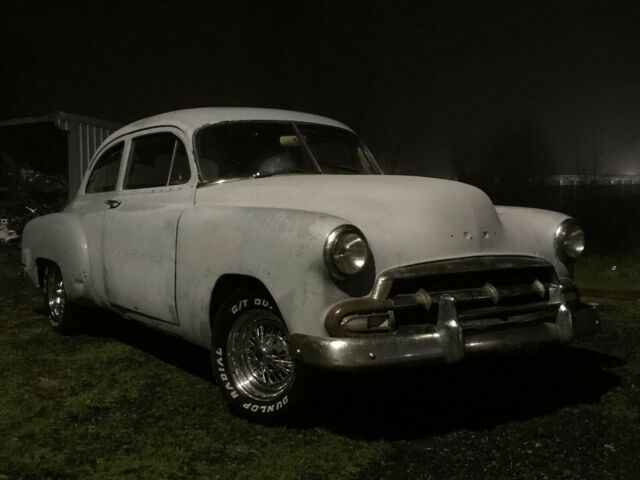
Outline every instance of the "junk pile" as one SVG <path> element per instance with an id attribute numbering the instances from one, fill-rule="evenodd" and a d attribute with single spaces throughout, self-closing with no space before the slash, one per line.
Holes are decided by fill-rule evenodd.
<path id="1" fill-rule="evenodd" d="M 19 164 L 8 154 L 0 152 L 0 244 L 19 245 L 22 232 L 28 221 L 39 216 L 57 211 L 63 207 L 68 195 L 68 186 L 65 177 L 61 175 L 49 175 L 36 171 L 26 164 Z"/>

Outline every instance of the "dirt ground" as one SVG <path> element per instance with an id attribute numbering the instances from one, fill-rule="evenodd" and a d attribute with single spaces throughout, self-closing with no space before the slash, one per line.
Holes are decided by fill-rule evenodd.
<path id="1" fill-rule="evenodd" d="M 313 400 L 306 428 L 264 427 L 230 416 L 217 387 L 213 384 L 206 351 L 109 314 L 94 312 L 87 317 L 87 328 L 73 337 L 56 335 L 48 327 L 39 292 L 17 279 L 18 261 L 16 254 L 0 251 L 0 480 L 59 478 L 84 479 L 147 478 L 348 479 L 533 478 L 603 479 L 640 478 L 640 294 L 633 296 L 638 286 L 626 284 L 624 295 L 606 289 L 611 284 L 591 272 L 588 258 L 585 262 L 590 297 L 586 300 L 599 303 L 604 331 L 595 337 L 577 341 L 569 348 L 473 360 L 456 366 L 415 368 L 352 374 L 320 374 L 320 394 Z"/>

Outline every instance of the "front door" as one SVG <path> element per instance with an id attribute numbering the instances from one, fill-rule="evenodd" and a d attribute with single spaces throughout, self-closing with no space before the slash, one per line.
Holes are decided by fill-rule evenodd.
<path id="1" fill-rule="evenodd" d="M 177 130 L 165 128 L 146 132 L 132 137 L 127 164 L 122 176 L 122 186 L 109 200 L 110 206 L 105 215 L 103 243 L 103 258 L 105 294 L 111 306 L 127 315 L 159 327 L 162 323 L 179 324 L 176 308 L 175 295 L 176 240 L 179 220 L 183 211 L 193 205 L 196 183 L 183 139 Z"/>

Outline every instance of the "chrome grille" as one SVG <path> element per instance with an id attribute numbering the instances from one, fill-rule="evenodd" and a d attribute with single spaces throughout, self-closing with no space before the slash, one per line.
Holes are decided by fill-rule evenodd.
<path id="1" fill-rule="evenodd" d="M 344 318 L 369 323 L 369 317 L 379 317 L 386 314 L 388 318 L 385 328 L 391 328 L 406 332 L 425 333 L 435 332 L 443 322 L 443 318 L 453 318 L 462 329 L 476 329 L 525 322 L 552 320 L 558 312 L 564 296 L 552 263 L 539 257 L 507 256 L 481 256 L 442 260 L 399 267 L 383 272 L 377 279 L 369 296 L 351 298 L 333 306 L 326 315 L 325 326 L 331 336 L 347 336 L 357 334 L 344 329 Z"/>
<path id="2" fill-rule="evenodd" d="M 481 288 L 487 283 L 499 287 L 508 287 L 518 285 L 531 285 L 536 279 L 547 285 L 555 280 L 555 274 L 553 267 L 549 266 L 535 266 L 520 268 L 510 268 L 478 271 L 456 272 L 428 275 L 416 277 L 394 279 L 389 293 L 391 297 L 400 294 L 413 293 L 421 289 L 430 292 L 436 292 L 455 291 L 476 288 Z"/>
<path id="3" fill-rule="evenodd" d="M 442 297 L 453 298 L 456 306 L 458 319 L 463 329 L 485 328 L 500 325 L 546 320 L 554 316 L 559 305 L 550 300 L 549 290 L 557 281 L 552 265 L 513 268 L 428 275 L 418 277 L 394 279 L 389 292 L 388 305 L 393 307 L 398 327 L 425 324 L 436 324 Z"/>

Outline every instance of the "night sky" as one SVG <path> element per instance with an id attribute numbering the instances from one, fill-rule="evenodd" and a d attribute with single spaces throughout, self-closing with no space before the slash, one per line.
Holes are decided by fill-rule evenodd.
<path id="1" fill-rule="evenodd" d="M 640 5 L 636 2 L 531 2 L 436 3 L 395 1 L 381 2 L 247 2 L 239 1 L 124 3 L 1 2 L 0 7 L 0 119 L 60 110 L 123 122 L 164 111 L 199 106 L 259 106 L 301 110 L 335 117 L 356 129 L 390 172 L 452 176 L 452 158 L 462 152 L 491 151 L 491 146 L 508 131 L 528 131 L 549 150 L 554 172 L 585 173 L 592 158 L 599 157 L 599 173 L 640 174 L 640 123 Z"/>

